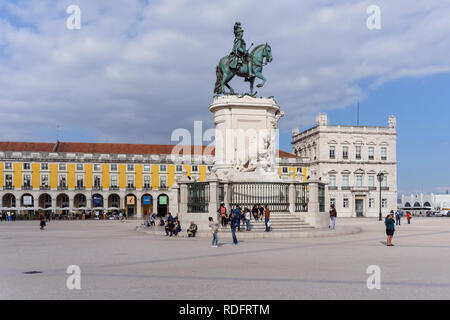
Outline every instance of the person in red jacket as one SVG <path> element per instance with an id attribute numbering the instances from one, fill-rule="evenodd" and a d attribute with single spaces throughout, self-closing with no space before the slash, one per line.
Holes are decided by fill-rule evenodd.
<path id="1" fill-rule="evenodd" d="M 408 224 L 410 224 L 411 216 L 410 212 L 406 212 L 408 213 L 406 215 Z"/>

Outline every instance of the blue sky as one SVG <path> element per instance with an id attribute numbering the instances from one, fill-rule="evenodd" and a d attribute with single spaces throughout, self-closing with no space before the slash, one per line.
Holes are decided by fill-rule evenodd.
<path id="1" fill-rule="evenodd" d="M 213 126 L 211 114 L 208 110 L 216 77 L 215 68 L 220 58 L 229 53 L 233 44 L 233 25 L 237 20 L 241 22 L 247 44 L 268 42 L 272 46 L 273 61 L 262 70 L 268 81 L 259 92 L 262 96 L 274 96 L 287 115 L 280 122 L 282 150 L 290 151 L 291 127 L 296 126 L 302 129 L 313 126 L 317 112 L 327 112 L 330 123 L 351 124 L 356 122 L 356 100 L 360 99 L 360 124 L 386 125 L 389 114 L 396 114 L 398 127 L 398 183 L 401 192 L 427 191 L 444 191 L 450 188 L 448 164 L 449 153 L 448 112 L 450 69 L 450 3 L 442 1 L 377 0 L 381 14 L 381 30 L 369 30 L 366 25 L 368 6 L 374 4 L 372 0 L 278 0 L 157 0 L 153 1 L 133 0 L 8 0 L 0 2 L 0 136 L 2 141 L 56 141 L 56 127 L 60 127 L 59 138 L 64 141 L 133 143 L 171 143 L 171 133 L 178 128 L 192 129 L 194 120 L 203 120 L 205 129 Z M 81 30 L 70 30 L 66 27 L 67 7 L 73 4 L 79 5 L 81 10 Z M 230 84 L 239 92 L 247 91 L 246 83 L 234 78 Z"/>
<path id="2" fill-rule="evenodd" d="M 397 119 L 397 137 L 398 187 L 400 191 L 411 192 L 445 192 L 450 189 L 450 127 L 450 73 L 391 81 L 373 89 L 366 88 L 368 95 L 365 100 L 360 101 L 360 125 L 367 125 L 386 126 L 389 115 L 394 114 Z M 355 125 L 357 121 L 357 102 L 343 109 L 332 110 L 327 112 L 329 123 Z M 290 150 L 291 132 L 283 132 L 280 137 L 281 149 Z M 312 122 L 309 126 L 300 127 L 300 131 L 315 125 Z"/>

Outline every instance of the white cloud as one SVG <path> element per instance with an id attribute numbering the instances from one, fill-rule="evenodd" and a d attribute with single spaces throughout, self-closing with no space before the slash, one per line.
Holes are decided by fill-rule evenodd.
<path id="1" fill-rule="evenodd" d="M 382 30 L 366 29 L 366 9 L 373 1 L 272 1 L 268 0 L 232 1 L 201 1 L 165 0 L 148 2 L 139 0 L 69 1 L 29 0 L 0 6 L 0 10 L 6 13 L 0 21 L 0 132 L 2 139 L 27 140 L 51 139 L 58 123 L 71 137 L 95 141 L 168 143 L 172 130 L 179 127 L 192 128 L 194 118 L 212 124 L 208 109 L 215 80 L 215 67 L 219 59 L 231 50 L 233 39 L 233 25 L 236 20 L 242 23 L 247 44 L 269 42 L 275 59 L 263 70 L 269 82 L 259 92 L 266 96 L 274 95 L 286 113 L 280 128 L 309 125 L 317 112 L 347 106 L 368 94 L 358 87 L 358 81 L 370 79 L 373 88 L 387 81 L 403 77 L 415 77 L 450 71 L 450 44 L 446 39 L 450 30 L 450 7 L 437 0 L 421 2 L 379 0 L 375 3 L 381 7 Z M 66 8 L 71 4 L 80 5 L 82 13 L 82 29 L 70 31 L 66 27 Z M 241 79 L 233 79 L 231 85 L 242 91 L 247 89 Z"/>

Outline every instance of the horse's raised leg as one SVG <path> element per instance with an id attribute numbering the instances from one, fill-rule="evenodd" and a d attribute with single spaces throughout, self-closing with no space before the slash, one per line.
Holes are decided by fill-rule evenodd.
<path id="1" fill-rule="evenodd" d="M 263 82 L 258 84 L 257 85 L 258 89 L 259 88 L 263 87 L 266 82 L 266 78 L 263 76 L 261 72 L 257 71 L 255 71 L 255 76 L 260 79 L 264 81 Z"/>

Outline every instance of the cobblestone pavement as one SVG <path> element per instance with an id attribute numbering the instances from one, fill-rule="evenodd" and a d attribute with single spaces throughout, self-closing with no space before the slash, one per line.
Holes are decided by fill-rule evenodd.
<path id="1" fill-rule="evenodd" d="M 450 299 L 450 218 L 431 217 L 427 218 L 414 218 L 411 225 L 403 224 L 397 228 L 394 238 L 395 247 L 385 247 L 385 225 L 375 219 L 362 218 L 338 219 L 337 226 L 360 226 L 363 231 L 359 234 L 321 238 L 267 239 L 245 239 L 235 247 L 230 239 L 220 239 L 220 248 L 211 248 L 209 238 L 171 238 L 135 232 L 137 221 L 120 222 L 116 221 L 51 221 L 44 231 L 39 230 L 38 221 L 0 222 L 0 299 L 246 299 Z M 78 265 L 81 269 L 81 290 L 68 290 L 66 286 L 67 277 L 66 270 L 69 265 Z M 381 269 L 381 290 L 368 290 L 366 283 L 369 276 L 366 272 L 369 265 L 378 265 Z M 29 271 L 38 271 L 42 273 L 24 274 Z"/>

